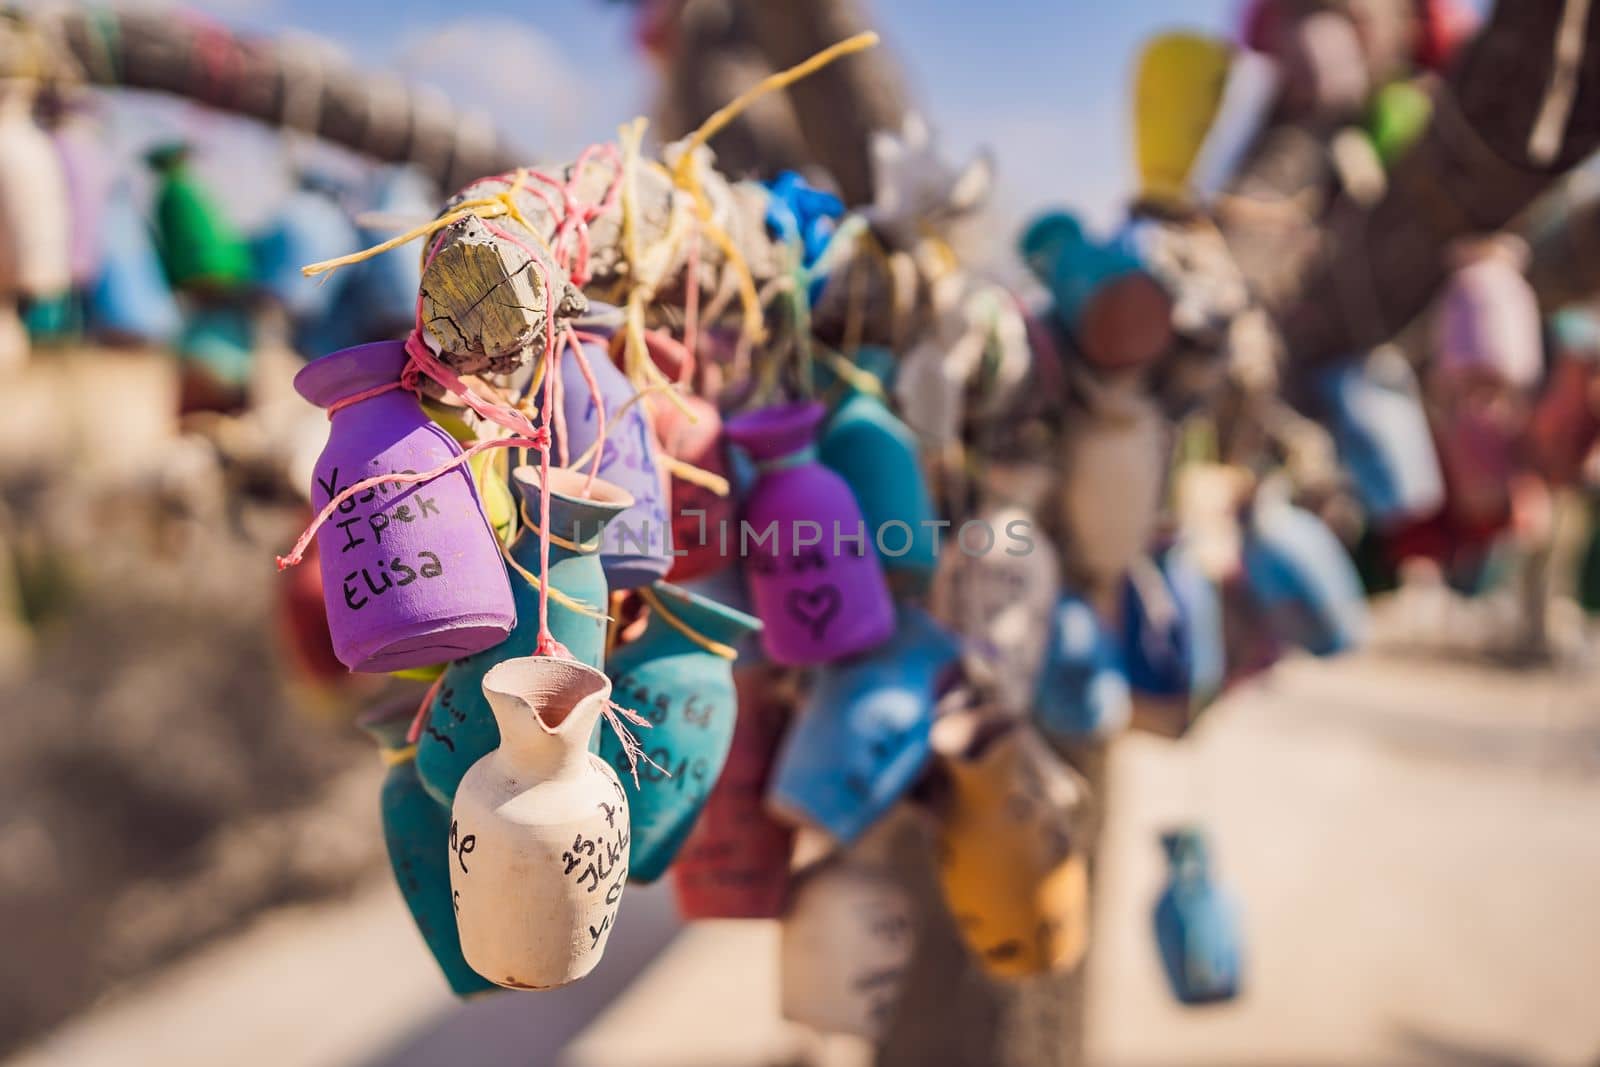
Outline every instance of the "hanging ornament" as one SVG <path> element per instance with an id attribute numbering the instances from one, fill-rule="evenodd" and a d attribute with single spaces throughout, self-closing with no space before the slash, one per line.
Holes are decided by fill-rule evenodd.
<path id="1" fill-rule="evenodd" d="M 398 705 L 381 705 L 361 717 L 357 723 L 373 737 L 387 769 L 379 797 L 385 842 L 395 880 L 417 927 L 455 994 L 465 997 L 497 988 L 467 964 L 458 939 L 449 870 L 456 856 L 441 846 L 449 837 L 451 814 L 424 791 L 416 772 L 415 747 L 406 744 L 406 736 L 415 708 L 404 702 Z"/>
<path id="2" fill-rule="evenodd" d="M 630 776 L 624 786 L 634 825 L 629 878 L 644 884 L 658 879 L 677 855 L 722 771 L 733 739 L 737 705 L 731 670 L 738 642 L 761 628 L 756 619 L 673 586 L 660 582 L 640 592 L 650 614 L 641 636 L 613 652 L 608 663 L 616 703 L 650 724 L 640 741 L 644 749 L 636 783 Z M 609 732 L 601 738 L 600 754 L 620 771 L 628 770 L 630 757 L 618 736 Z"/>
<path id="3" fill-rule="evenodd" d="M 1051 620 L 1045 658 L 1033 699 L 1033 721 L 1050 740 L 1071 744 L 1105 740 L 1124 730 L 1131 719 L 1131 696 L 1117 643 L 1110 638 L 1090 605 L 1072 593 L 1061 595 Z"/>
<path id="4" fill-rule="evenodd" d="M 553 989 L 584 977 L 598 962 L 608 942 L 628 874 L 629 808 L 616 775 L 605 762 L 588 751 L 589 740 L 612 692 L 609 680 L 595 668 L 569 660 L 540 656 L 506 660 L 484 675 L 483 687 L 498 722 L 501 745 L 469 769 L 456 792 L 448 835 L 448 859 L 462 953 L 474 970 L 497 985 L 521 989 Z"/>
<path id="5" fill-rule="evenodd" d="M 332 414 L 330 437 L 314 471 L 313 505 L 324 506 L 346 487 L 379 477 L 365 492 L 346 497 L 317 533 L 328 616 L 336 654 L 353 671 L 382 672 L 443 662 L 483 650 L 503 641 L 516 622 L 515 608 L 500 551 L 467 470 L 456 467 L 424 483 L 408 472 L 427 472 L 462 454 L 451 437 L 425 417 L 414 395 L 398 386 L 408 356 L 401 342 L 382 342 L 339 351 L 310 363 L 295 376 L 296 391 Z"/>
<path id="6" fill-rule="evenodd" d="M 764 623 L 763 646 L 771 660 L 786 666 L 816 665 L 863 652 L 889 639 L 894 628 L 894 608 L 870 531 L 858 504 L 844 480 L 817 462 L 815 432 L 826 411 L 821 404 L 807 402 L 763 409 L 729 420 L 724 432 L 755 461 L 759 475 L 744 501 L 739 548 L 755 611 Z"/>
<path id="7" fill-rule="evenodd" d="M 867 654 L 819 669 L 805 704 L 784 740 L 773 776 L 768 804 L 787 820 L 823 831 L 840 843 L 852 842 L 890 810 L 918 778 L 929 756 L 928 739 L 937 699 L 956 675 L 959 649 L 955 639 L 921 608 L 907 603 L 900 608 L 899 623 L 891 640 Z"/>
<path id="8" fill-rule="evenodd" d="M 858 502 L 891 586 L 902 595 L 920 595 L 931 584 L 938 560 L 939 542 L 936 513 L 914 433 L 887 407 L 880 390 L 854 388 L 827 419 L 817 451 L 822 464 L 843 477 Z"/>
<path id="9" fill-rule="evenodd" d="M 1168 880 L 1154 911 L 1154 927 L 1163 967 L 1173 996 L 1183 1004 L 1194 1005 L 1232 1000 L 1239 995 L 1242 976 L 1242 953 L 1239 908 L 1231 894 L 1213 881 L 1205 832 L 1193 827 L 1166 832 L 1161 839 L 1169 863 Z"/>
<path id="10" fill-rule="evenodd" d="M 988 973 L 1009 979 L 1074 969 L 1087 952 L 1089 929 L 1089 880 L 1086 853 L 1076 838 L 1088 802 L 1087 787 L 1029 727 L 1014 720 L 961 711 L 941 718 L 933 730 L 933 747 L 950 782 L 949 796 L 939 809 L 939 877 L 951 914 L 966 943 Z"/>
<path id="11" fill-rule="evenodd" d="M 793 715 L 791 688 L 780 668 L 736 665 L 733 676 L 739 706 L 728 759 L 672 869 L 678 911 L 686 919 L 775 919 L 781 917 L 787 905 L 795 830 L 769 814 L 764 803 L 779 745 Z"/>
<path id="12" fill-rule="evenodd" d="M 779 955 L 780 1009 L 784 1018 L 826 1033 L 852 1034 L 873 1042 L 882 1039 L 893 1019 L 916 948 L 918 921 L 914 900 L 889 869 L 889 852 L 898 829 L 895 820 L 888 820 L 856 845 L 799 874 L 791 906 L 781 925 Z"/>
<path id="13" fill-rule="evenodd" d="M 539 530 L 535 518 L 540 515 L 542 488 L 538 466 L 519 466 L 512 474 L 520 498 L 523 529 L 509 549 L 516 623 L 506 640 L 448 664 L 428 708 L 427 721 L 418 740 L 417 768 L 423 782 L 437 801 L 450 804 L 465 771 L 499 744 L 498 724 L 482 687 L 484 675 L 499 662 L 536 654 L 539 636 L 539 595 L 541 585 L 552 594 L 547 607 L 547 624 L 551 635 L 575 661 L 600 669 L 603 665 L 609 592 L 598 553 L 603 527 L 625 511 L 632 499 L 621 489 L 598 479 L 591 481 L 579 472 L 557 468 L 550 471 L 548 562 L 541 571 Z"/>

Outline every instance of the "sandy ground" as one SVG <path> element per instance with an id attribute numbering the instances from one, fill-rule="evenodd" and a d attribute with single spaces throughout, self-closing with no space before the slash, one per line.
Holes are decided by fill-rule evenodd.
<path id="1" fill-rule="evenodd" d="M 1224 701 L 1181 746 L 1138 736 L 1121 742 L 1114 758 L 1090 995 L 1091 1061 L 1105 1067 L 1397 1065 L 1596 1065 L 1600 1052 L 1600 688 L 1582 677 L 1367 658 L 1328 663 L 1296 661 Z M 375 883 L 341 902 L 268 914 L 247 930 L 91 1012 L 10 1062 L 15 1067 L 254 1067 L 461 1067 L 558 1064 L 564 1067 L 650 1067 L 865 1062 L 864 1050 L 821 1040 L 775 1018 L 774 927 L 720 922 L 680 930 L 664 890 L 631 888 L 607 957 L 590 979 L 555 994 L 495 996 L 460 1006 L 449 1000 L 391 886 Z M 1248 995 L 1234 1006 L 1193 1011 L 1175 1006 L 1161 985 L 1148 917 L 1163 871 L 1155 834 L 1164 825 L 1198 818 L 1212 827 L 1220 870 L 1246 903 L 1249 943 Z"/>

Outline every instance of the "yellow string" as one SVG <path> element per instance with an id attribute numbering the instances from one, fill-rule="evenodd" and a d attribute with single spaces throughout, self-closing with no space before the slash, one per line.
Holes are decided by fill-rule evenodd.
<path id="1" fill-rule="evenodd" d="M 514 198 L 526 176 L 526 168 L 519 168 L 507 188 L 497 193 L 464 201 L 451 211 L 369 248 L 342 256 L 303 266 L 301 270 L 304 276 L 312 277 L 367 260 L 422 237 L 429 236 L 472 215 L 484 219 L 507 216 L 528 231 L 546 254 L 555 259 L 554 254 L 542 235 L 530 225 Z"/>
<path id="2" fill-rule="evenodd" d="M 686 171 L 694 151 L 705 144 L 761 97 L 773 91 L 784 88 L 816 72 L 840 58 L 875 47 L 881 39 L 875 32 L 867 31 L 838 42 L 795 66 L 768 76 L 711 115 L 686 141 L 686 153 L 678 164 L 679 171 Z"/>
<path id="3" fill-rule="evenodd" d="M 552 586 L 547 590 L 550 599 L 583 616 L 595 619 L 608 619 L 606 615 L 594 609 L 588 605 L 565 594 Z M 500 549 L 503 558 L 508 565 L 536 590 L 544 585 L 538 577 L 514 559 L 505 546 L 501 545 Z"/>
<path id="4" fill-rule="evenodd" d="M 602 537 L 598 534 L 589 541 L 581 544 L 550 532 L 549 539 L 552 543 L 570 551 L 586 554 L 591 554 L 597 551 Z M 519 505 L 519 511 L 525 528 L 536 536 L 540 535 L 540 528 L 529 516 L 526 507 L 526 503 L 524 499 Z"/>
<path id="5" fill-rule="evenodd" d="M 387 767 L 391 767 L 404 764 L 415 760 L 418 747 L 415 743 L 398 749 L 380 748 L 379 753 L 382 764 Z"/>
<path id="6" fill-rule="evenodd" d="M 683 481 L 707 490 L 719 497 L 727 497 L 732 489 L 726 478 L 673 457 L 666 457 L 665 464 L 671 475 Z"/>
<path id="7" fill-rule="evenodd" d="M 701 648 L 712 654 L 728 660 L 737 659 L 737 651 L 730 646 L 713 640 L 695 630 L 666 608 L 657 595 L 650 589 L 646 587 L 638 590 L 641 597 L 645 602 L 660 618 Z"/>

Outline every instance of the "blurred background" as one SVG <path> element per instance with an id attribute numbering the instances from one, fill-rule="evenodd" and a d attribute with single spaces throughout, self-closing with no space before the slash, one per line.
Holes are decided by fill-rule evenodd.
<path id="1" fill-rule="evenodd" d="M 1600 318 L 1600 192 L 1589 157 L 1600 123 L 1595 17 L 1584 2 L 1539 2 L 1543 50 L 1513 43 L 1463 64 L 1495 5 L 1398 0 L 1141 0 L 1137 3 L 898 0 L 549 0 L 536 4 L 232 0 L 181 7 L 23 3 L 0 18 L 0 206 L 15 234 L 0 334 L 0 694 L 0 1053 L 17 1065 L 167 1064 L 424 1065 L 1102 1064 L 1111 1067 L 1379 1064 L 1592 1065 L 1600 1061 L 1600 693 L 1593 614 L 1600 611 Z M 311 517 L 305 490 L 327 423 L 289 384 L 307 358 L 411 328 L 417 272 L 407 249 L 324 284 L 299 277 L 300 264 L 351 252 L 434 215 L 446 193 L 507 159 L 566 160 L 642 113 L 656 145 L 682 136 L 757 79 L 863 27 L 885 40 L 815 95 L 769 96 L 711 144 L 730 178 L 798 171 L 854 208 L 885 197 L 869 138 L 919 113 L 949 174 L 993 168 L 986 194 L 947 236 L 963 270 L 1014 295 L 1029 322 L 1028 348 L 1094 364 L 1092 335 L 1065 307 L 1135 257 L 1179 306 L 1228 317 L 1213 334 L 1173 316 L 1180 342 L 1220 353 L 1239 389 L 1188 390 L 1181 366 L 1157 377 L 1174 453 L 1293 482 L 1295 502 L 1335 534 L 1367 600 L 1360 638 L 1311 649 L 1278 617 L 1227 633 L 1228 687 L 1213 701 L 1135 708 L 1133 731 L 1065 750 L 1097 789 L 1091 952 L 1074 974 L 998 987 L 966 961 L 949 919 L 931 918 L 891 1028 L 878 1042 L 820 1033 L 779 1017 L 776 922 L 681 922 L 667 885 L 631 888 L 607 957 L 590 979 L 558 992 L 456 1001 L 439 977 L 389 876 L 375 797 L 384 772 L 352 719 L 363 707 L 422 694 L 418 683 L 344 672 L 329 648 L 313 566 L 278 574 L 272 563 Z M 1159 835 L 1175 826 L 1203 827 L 1217 871 L 1242 906 L 1243 988 L 1224 1003 L 1186 1007 L 1169 987 L 1151 914 L 1170 877 Z M 1206 168 L 1181 212 L 1154 195 L 1138 71 L 1154 35 L 1180 29 L 1223 45 L 1233 96 L 1198 118 Z M 1422 424 L 1441 499 L 1392 508 L 1410 469 L 1371 423 Z M 1083 266 L 1072 278 L 1038 264 L 1037 220 L 1061 209 L 1082 223 Z M 1165 225 L 1198 209 L 1224 244 L 1152 251 L 1140 220 Z M 1338 358 L 1403 405 L 1398 415 L 1319 383 Z M 1498 109 L 1530 129 L 1551 106 L 1571 113 L 1549 146 L 1478 122 Z M 267 68 L 283 76 L 283 93 L 255 93 Z M 57 267 L 25 251 L 55 237 Z M 270 52 L 242 61 L 239 42 L 270 42 Z M 915 894 L 938 894 L 908 860 Z M 1269 416 L 1239 397 L 1272 394 Z"/>

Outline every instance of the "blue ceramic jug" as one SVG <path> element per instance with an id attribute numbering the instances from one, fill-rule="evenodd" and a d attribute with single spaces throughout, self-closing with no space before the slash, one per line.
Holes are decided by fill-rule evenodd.
<path id="1" fill-rule="evenodd" d="M 512 473 L 524 516 L 524 527 L 508 550 L 514 565 L 511 577 L 517 624 L 503 643 L 450 663 L 440 681 L 418 747 L 417 766 L 423 782 L 440 803 L 450 804 L 462 777 L 472 765 L 499 745 L 500 733 L 482 689 L 482 679 L 489 669 L 504 660 L 534 655 L 538 636 L 538 588 L 517 571 L 518 567 L 536 577 L 541 573 L 537 522 L 540 512 L 540 472 L 536 466 L 520 466 Z M 608 588 L 597 550 L 601 529 L 632 502 L 623 490 L 597 479 L 585 491 L 585 474 L 555 468 L 551 469 L 549 575 L 550 588 L 568 600 L 587 607 L 589 614 L 554 596 L 548 598 L 548 626 L 553 637 L 578 661 L 597 669 L 603 666 Z"/>
<path id="2" fill-rule="evenodd" d="M 1033 706 L 1033 718 L 1041 730 L 1054 741 L 1070 743 L 1108 738 L 1123 730 L 1131 719 L 1131 697 L 1116 644 L 1105 631 L 1091 606 L 1074 594 L 1063 594 L 1052 616 L 1049 640 Z"/>
<path id="3" fill-rule="evenodd" d="M 256 284 L 285 308 L 290 317 L 297 321 L 313 319 L 329 312 L 341 289 L 323 284 L 323 278 L 305 276 L 300 269 L 305 265 L 331 259 L 356 251 L 361 241 L 345 208 L 337 201 L 337 190 L 331 182 L 313 174 L 301 175 L 300 187 L 285 199 L 269 226 L 251 242 Z"/>
<path id="4" fill-rule="evenodd" d="M 668 483 L 650 419 L 648 404 L 634 401 L 637 391 L 600 345 L 585 343 L 582 349 L 594 377 L 605 412 L 605 437 L 598 474 L 631 495 L 633 503 L 608 526 L 602 538 L 601 561 L 612 591 L 639 588 L 664 577 L 672 565 L 671 522 L 667 501 Z M 569 462 L 588 470 L 587 451 L 594 445 L 600 432 L 600 410 L 575 355 L 570 353 L 560 360 L 564 422 L 551 427 L 554 434 L 565 433 Z"/>
<path id="5" fill-rule="evenodd" d="M 424 789 L 416 772 L 415 749 L 404 740 L 415 709 L 408 703 L 381 706 L 362 716 L 358 724 L 378 742 L 381 757 L 388 768 L 381 788 L 380 801 L 385 843 L 396 882 L 419 930 L 453 990 L 459 996 L 465 997 L 497 988 L 466 964 L 458 939 L 449 875 L 450 810 L 439 805 Z"/>
<path id="6" fill-rule="evenodd" d="M 681 847 L 722 770 L 732 742 L 737 703 L 731 668 L 738 642 L 761 627 L 757 619 L 664 582 L 640 591 L 650 613 L 644 630 L 637 640 L 614 651 L 607 667 L 613 682 L 613 701 L 643 717 L 651 726 L 636 733 L 648 760 L 640 760 L 635 783 L 624 748 L 614 731 L 602 731 L 600 753 L 617 771 L 627 795 L 631 821 L 629 880 L 648 884 L 662 875 Z"/>
<path id="7" fill-rule="evenodd" d="M 930 754 L 930 732 L 936 701 L 957 672 L 959 643 L 921 608 L 907 603 L 899 608 L 895 632 L 888 642 L 861 656 L 821 667 L 808 697 L 779 752 L 767 804 L 785 818 L 826 832 L 843 845 L 854 841 L 894 805 L 919 776 Z"/>
<path id="8" fill-rule="evenodd" d="M 887 406 L 880 395 L 854 390 L 830 415 L 821 435 L 818 448 L 821 463 L 840 475 L 854 493 L 892 588 L 903 595 L 925 593 L 932 580 L 937 563 L 939 542 L 934 504 L 920 459 L 917 438 Z"/>
<path id="9" fill-rule="evenodd" d="M 1394 349 L 1383 348 L 1364 359 L 1329 369 L 1318 382 L 1339 456 L 1348 471 L 1357 496 L 1375 527 L 1385 528 L 1433 513 L 1444 503 L 1443 474 L 1414 373 L 1405 358 Z"/>
<path id="10" fill-rule="evenodd" d="M 89 293 L 89 329 L 94 335 L 110 340 L 162 344 L 174 337 L 182 325 L 180 315 L 147 225 L 134 205 L 131 191 L 123 186 L 107 200 L 103 221 L 103 248 L 100 274 Z"/>
<path id="11" fill-rule="evenodd" d="M 1222 597 L 1218 589 L 1195 561 L 1188 542 L 1180 541 L 1161 555 L 1158 562 L 1189 631 L 1190 671 L 1188 691 L 1191 703 L 1197 707 L 1207 704 L 1217 696 L 1225 682 L 1227 665 Z"/>
<path id="12" fill-rule="evenodd" d="M 1169 881 L 1158 901 L 1154 914 L 1155 933 L 1164 971 L 1174 996 L 1182 1003 L 1192 1005 L 1229 1001 L 1238 995 L 1241 984 L 1241 931 L 1238 905 L 1232 895 L 1212 880 L 1205 833 L 1197 828 L 1184 828 L 1161 835 L 1169 864 Z"/>
<path id="13" fill-rule="evenodd" d="M 1245 537 L 1243 563 L 1252 593 L 1280 636 L 1321 657 L 1353 649 L 1363 641 L 1368 628 L 1368 616 L 1359 575 L 1341 542 L 1319 518 L 1270 493 L 1259 493 Z"/>
<path id="14" fill-rule="evenodd" d="M 1124 582 L 1122 605 L 1122 655 L 1130 686 L 1135 693 L 1163 699 L 1186 700 L 1190 693 L 1194 668 L 1191 626 L 1165 572 L 1153 561 L 1143 558 L 1134 565 Z"/>

